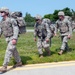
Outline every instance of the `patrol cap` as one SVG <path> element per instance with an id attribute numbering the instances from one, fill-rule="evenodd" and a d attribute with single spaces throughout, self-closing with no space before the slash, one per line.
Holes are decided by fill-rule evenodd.
<path id="1" fill-rule="evenodd" d="M 41 15 L 37 15 L 36 14 L 35 19 L 37 19 L 41 20 L 42 18 L 42 16 Z"/>
<path id="2" fill-rule="evenodd" d="M 63 15 L 61 16 L 65 16 L 64 12 L 63 11 L 59 11 L 58 14 L 58 16 Z"/>
<path id="3" fill-rule="evenodd" d="M 1 7 L 0 10 L 0 12 L 4 12 L 9 13 L 9 9 L 6 7 Z"/>

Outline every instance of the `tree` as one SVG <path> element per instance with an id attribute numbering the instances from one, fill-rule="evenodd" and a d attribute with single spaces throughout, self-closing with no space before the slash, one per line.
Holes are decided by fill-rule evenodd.
<path id="1" fill-rule="evenodd" d="M 75 22 L 75 12 L 72 8 L 72 20 L 74 20 Z"/>
<path id="2" fill-rule="evenodd" d="M 55 10 L 53 14 L 54 16 L 53 17 L 55 21 L 58 19 L 58 12 L 61 10 Z"/>
<path id="3" fill-rule="evenodd" d="M 26 13 L 25 17 L 24 18 L 26 22 L 26 26 L 30 27 L 34 26 L 35 19 L 33 19 L 35 18 L 30 15 L 32 14 Z"/>
<path id="4" fill-rule="evenodd" d="M 62 10 L 62 12 L 63 10 L 66 16 L 70 16 L 71 17 L 72 16 L 72 12 L 71 12 L 70 8 L 67 7 Z"/>
<path id="5" fill-rule="evenodd" d="M 55 10 L 53 14 L 48 14 L 44 15 L 44 18 L 48 18 L 49 19 L 52 21 L 56 21 L 58 18 L 58 13 L 59 11 L 63 11 L 65 14 L 65 16 L 69 16 L 72 17 L 72 12 L 75 16 L 75 11 L 71 11 L 70 8 L 66 7 L 66 8 L 59 10 Z"/>
<path id="6" fill-rule="evenodd" d="M 33 19 L 35 18 L 30 15 L 32 14 L 26 13 L 26 16 L 24 18 L 26 22 L 34 22 L 35 20 Z"/>
<path id="7" fill-rule="evenodd" d="M 52 21 L 54 21 L 54 17 L 53 19 L 54 15 L 52 14 L 47 14 L 43 16 L 45 17 L 43 18 L 47 18 L 51 20 Z"/>

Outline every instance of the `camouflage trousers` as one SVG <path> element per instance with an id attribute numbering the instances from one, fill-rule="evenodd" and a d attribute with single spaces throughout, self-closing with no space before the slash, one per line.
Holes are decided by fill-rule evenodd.
<path id="1" fill-rule="evenodd" d="M 9 62 L 11 57 L 13 56 L 14 57 L 16 62 L 19 63 L 17 62 L 21 62 L 21 59 L 16 48 L 16 47 L 17 46 L 12 44 L 12 40 L 11 39 L 8 43 L 5 55 L 3 66 L 7 66 Z"/>
<path id="2" fill-rule="evenodd" d="M 61 36 L 61 38 L 62 44 L 60 49 L 63 50 L 68 50 L 69 49 L 68 45 L 67 41 L 68 43 L 68 36 Z"/>
<path id="3" fill-rule="evenodd" d="M 45 51 L 49 52 L 50 51 L 49 47 L 50 47 L 49 43 L 50 45 L 50 42 L 46 42 L 46 40 L 45 39 L 41 40 L 39 37 L 37 41 L 37 46 L 39 54 L 43 54 L 43 49 L 44 47 Z"/>

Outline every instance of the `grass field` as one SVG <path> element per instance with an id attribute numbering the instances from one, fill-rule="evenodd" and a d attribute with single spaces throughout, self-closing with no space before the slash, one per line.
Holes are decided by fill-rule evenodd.
<path id="1" fill-rule="evenodd" d="M 33 37 L 33 33 L 27 33 L 25 34 L 21 34 L 18 40 L 17 47 L 19 53 L 21 57 L 23 64 L 33 64 L 40 63 L 55 62 L 64 61 L 75 60 L 75 33 L 73 33 L 73 35 L 71 39 L 70 39 L 68 43 L 70 48 L 70 52 L 66 52 L 62 55 L 60 56 L 57 54 L 61 45 L 61 42 L 60 37 L 54 37 L 52 40 L 51 55 L 52 56 L 47 56 L 46 52 L 43 50 L 44 52 L 44 57 L 43 58 L 39 58 L 38 52 L 37 49 L 36 42 L 34 42 Z M 0 65 L 2 65 L 4 58 L 6 47 L 7 45 L 3 36 L 0 38 Z M 11 65 L 15 64 L 14 58 L 12 57 L 10 61 L 9 65 Z"/>
<path id="2" fill-rule="evenodd" d="M 26 29 L 34 29 L 34 27 L 26 27 Z"/>

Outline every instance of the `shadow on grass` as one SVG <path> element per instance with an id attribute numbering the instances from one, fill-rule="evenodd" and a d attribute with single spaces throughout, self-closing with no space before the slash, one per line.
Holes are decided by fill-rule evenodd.
<path id="1" fill-rule="evenodd" d="M 21 56 L 20 55 L 21 59 L 23 65 L 27 64 L 28 59 L 29 60 L 32 60 L 32 58 L 28 56 Z M 13 60 L 14 66 L 16 64 L 15 60 Z"/>
<path id="2" fill-rule="evenodd" d="M 56 48 L 55 50 L 56 52 L 60 51 L 60 48 Z"/>
<path id="3" fill-rule="evenodd" d="M 44 56 L 49 56 L 47 52 L 45 50 L 43 53 Z M 51 52 L 50 56 L 56 53 L 55 51 L 51 51 Z"/>
<path id="4" fill-rule="evenodd" d="M 75 49 L 75 48 L 69 48 L 69 51 L 74 51 Z"/>
<path id="5" fill-rule="evenodd" d="M 33 59 L 28 56 L 21 56 L 21 58 L 23 65 L 27 64 L 28 59 L 29 60 L 31 60 Z M 14 68 L 13 66 L 9 68 L 6 72 L 0 73 L 1 74 L 3 74 L 12 70 L 16 68 L 18 67 L 16 67 Z M 14 66 L 16 64 L 15 60 L 13 60 Z M 22 67 L 22 66 L 21 65 L 21 67 Z"/>
<path id="6" fill-rule="evenodd" d="M 32 60 L 32 58 L 28 56 L 21 56 L 21 58 L 23 65 L 27 64 L 28 59 L 29 60 Z"/>
<path id="7" fill-rule="evenodd" d="M 67 51 L 65 48 L 64 54 L 68 53 L 66 52 L 71 52 L 75 50 L 75 48 L 69 48 Z M 60 48 L 58 48 L 56 49 L 54 50 L 58 52 L 60 51 Z"/>
<path id="8" fill-rule="evenodd" d="M 67 50 L 65 48 L 65 51 L 73 51 L 75 50 L 75 48 L 70 48 Z M 60 48 L 56 48 L 58 49 L 55 49 L 55 51 L 60 51 Z"/>

